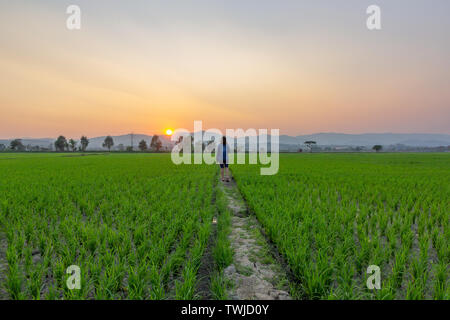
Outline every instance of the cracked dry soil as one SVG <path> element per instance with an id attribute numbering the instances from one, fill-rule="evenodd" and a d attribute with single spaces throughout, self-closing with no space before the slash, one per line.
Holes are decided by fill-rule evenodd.
<path id="1" fill-rule="evenodd" d="M 228 207 L 232 214 L 232 220 L 231 231 L 229 238 L 234 252 L 233 263 L 224 270 L 225 279 L 231 280 L 232 285 L 228 293 L 229 299 L 248 300 L 290 300 L 291 298 L 288 292 L 287 277 L 282 268 L 271 255 L 268 245 L 259 228 L 259 223 L 254 215 L 250 215 L 243 199 L 239 192 L 235 182 L 232 178 L 230 182 L 223 182 L 224 191 L 228 200 Z"/>

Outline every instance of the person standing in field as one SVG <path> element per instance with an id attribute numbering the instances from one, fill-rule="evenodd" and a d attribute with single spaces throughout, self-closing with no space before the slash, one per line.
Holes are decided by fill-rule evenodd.
<path id="1" fill-rule="evenodd" d="M 217 149 L 216 158 L 217 163 L 219 163 L 221 172 L 221 176 L 222 182 L 227 181 L 225 182 L 230 182 L 229 175 L 229 171 L 228 167 L 229 159 L 228 154 L 229 156 L 229 147 L 226 142 L 226 136 L 222 136 L 222 143 L 219 144 Z M 226 181 L 224 178 L 224 170 L 226 170 Z"/>

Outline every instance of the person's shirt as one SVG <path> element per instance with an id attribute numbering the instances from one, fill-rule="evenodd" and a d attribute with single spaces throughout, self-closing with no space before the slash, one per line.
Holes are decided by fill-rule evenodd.
<path id="1" fill-rule="evenodd" d="M 227 155 L 226 157 L 227 153 L 227 146 L 225 145 L 223 145 L 223 149 L 222 160 L 225 164 L 226 163 Z"/>
<path id="2" fill-rule="evenodd" d="M 228 154 L 229 152 L 228 145 L 223 145 L 223 143 L 221 143 L 217 146 L 216 155 L 216 159 L 217 163 L 221 164 L 225 162 L 226 163 L 228 163 Z"/>

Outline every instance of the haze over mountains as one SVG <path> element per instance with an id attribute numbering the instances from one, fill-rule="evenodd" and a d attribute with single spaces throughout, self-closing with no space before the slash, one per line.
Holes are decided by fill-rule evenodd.
<path id="1" fill-rule="evenodd" d="M 316 141 L 318 145 L 355 146 L 365 146 L 370 147 L 376 144 L 385 145 L 391 145 L 400 144 L 417 147 L 429 147 L 446 146 L 450 144 L 450 135 L 446 134 L 408 134 L 386 133 L 345 134 L 341 133 L 316 133 L 318 134 L 306 135 L 300 135 L 295 137 L 285 136 L 280 136 L 280 143 L 291 144 L 299 143 L 303 144 L 304 142 L 309 140 Z"/>
<path id="2" fill-rule="evenodd" d="M 332 133 L 316 133 L 318 134 L 292 136 L 286 135 L 280 135 L 280 147 L 284 146 L 302 146 L 305 141 L 316 141 L 317 145 L 330 146 L 360 146 L 371 147 L 376 144 L 386 146 L 399 144 L 414 147 L 429 147 L 450 146 L 450 134 L 420 134 L 376 133 L 354 134 Z M 116 148 L 121 144 L 125 147 L 133 145 L 136 149 L 141 140 L 145 140 L 149 146 L 152 137 L 151 135 L 139 134 L 125 134 L 127 135 L 112 136 L 114 141 L 114 147 Z M 21 142 L 25 145 L 38 146 L 46 148 L 53 144 L 56 138 L 43 138 L 39 139 L 29 138 L 24 138 Z M 106 136 L 89 137 L 89 143 L 88 150 L 99 150 L 104 149 L 102 145 Z M 164 147 L 170 147 L 172 144 L 169 137 L 163 135 L 159 135 Z M 0 144 L 9 145 L 12 139 L 0 139 Z"/>

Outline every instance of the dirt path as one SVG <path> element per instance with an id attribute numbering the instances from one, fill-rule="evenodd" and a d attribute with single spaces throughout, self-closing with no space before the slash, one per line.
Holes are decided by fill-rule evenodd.
<path id="1" fill-rule="evenodd" d="M 224 275 L 227 280 L 231 281 L 232 285 L 228 293 L 229 299 L 248 300 L 253 300 L 257 299 L 268 300 L 290 300 L 287 277 L 281 266 L 278 264 L 271 254 L 269 245 L 261 233 L 259 223 L 254 215 L 249 214 L 245 203 L 240 193 L 234 180 L 229 181 L 221 184 L 228 200 L 228 207 L 232 213 L 232 220 L 231 233 L 229 238 L 234 251 L 233 263 L 224 270 Z"/>

